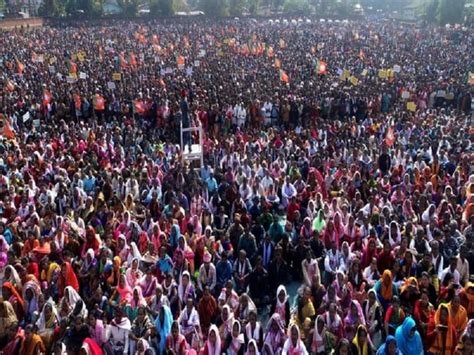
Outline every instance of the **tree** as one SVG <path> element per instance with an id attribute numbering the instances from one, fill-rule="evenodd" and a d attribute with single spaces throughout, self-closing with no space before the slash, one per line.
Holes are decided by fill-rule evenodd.
<path id="1" fill-rule="evenodd" d="M 442 1 L 439 7 L 439 21 L 441 25 L 452 24 L 458 24 L 462 23 L 463 19 L 463 15 L 465 0 L 442 0 Z"/>
<path id="2" fill-rule="evenodd" d="M 232 16 L 241 16 L 244 10 L 244 1 L 242 0 L 230 0 L 229 10 L 229 14 Z"/>
<path id="3" fill-rule="evenodd" d="M 227 16 L 229 13 L 228 4 L 227 0 L 200 0 L 200 9 L 207 15 L 212 17 Z"/>
<path id="4" fill-rule="evenodd" d="M 139 0 L 117 0 L 118 7 L 119 6 L 122 10 L 124 15 L 128 16 L 129 17 L 134 17 L 136 16 L 138 12 Z"/>
<path id="5" fill-rule="evenodd" d="M 310 9 L 309 1 L 307 0 L 286 0 L 283 5 L 284 11 L 290 14 L 301 14 L 301 15 L 309 13 Z"/>
<path id="6" fill-rule="evenodd" d="M 150 4 L 150 11 L 152 15 L 157 16 L 171 16 L 174 14 L 173 1 L 174 0 L 153 0 Z"/>
<path id="7" fill-rule="evenodd" d="M 430 23 L 434 23 L 437 22 L 439 9 L 439 0 L 431 0 L 428 4 L 426 8 L 425 15 L 425 20 Z"/>

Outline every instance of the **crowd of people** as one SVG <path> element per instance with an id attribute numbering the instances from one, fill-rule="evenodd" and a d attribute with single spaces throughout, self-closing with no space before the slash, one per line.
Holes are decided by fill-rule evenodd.
<path id="1" fill-rule="evenodd" d="M 0 158 L 0 352 L 6 355 L 67 354 L 174 354 L 233 355 L 254 354 L 445 355 L 472 354 L 474 337 L 474 174 L 472 166 L 471 72 L 473 28 L 427 28 L 387 21 L 259 20 L 213 20 L 200 18 L 141 22 L 69 23 L 63 26 L 0 32 L 1 123 Z M 202 126 L 204 165 L 184 159 L 179 126 Z M 200 144 L 197 134 L 184 134 L 185 144 Z"/>

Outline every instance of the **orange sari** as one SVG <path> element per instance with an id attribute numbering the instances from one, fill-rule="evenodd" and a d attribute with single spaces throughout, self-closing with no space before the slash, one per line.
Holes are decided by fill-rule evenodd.
<path id="1" fill-rule="evenodd" d="M 32 334 L 31 339 L 29 339 L 29 340 L 25 338 L 22 343 L 19 354 L 22 355 L 35 355 L 39 352 L 41 353 L 45 353 L 46 351 L 45 347 L 42 340 L 40 336 L 36 334 Z"/>
<path id="2" fill-rule="evenodd" d="M 430 322 L 427 337 L 430 342 L 431 339 L 431 345 L 429 351 L 434 355 L 454 355 L 457 343 L 456 330 L 453 324 L 449 310 L 448 306 L 445 304 L 441 304 L 435 314 L 434 318 Z M 448 314 L 447 329 L 446 331 L 437 330 L 437 326 L 441 325 L 440 316 L 442 309 L 446 309 Z"/>

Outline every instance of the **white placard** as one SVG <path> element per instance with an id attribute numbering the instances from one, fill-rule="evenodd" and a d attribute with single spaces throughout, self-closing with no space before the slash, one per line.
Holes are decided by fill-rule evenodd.
<path id="1" fill-rule="evenodd" d="M 30 112 L 27 112 L 22 116 L 23 122 L 27 122 L 31 117 Z"/>
<path id="2" fill-rule="evenodd" d="M 400 73 L 401 71 L 401 66 L 399 65 L 394 65 L 393 67 L 393 71 L 397 73 Z"/>
<path id="3" fill-rule="evenodd" d="M 85 79 L 83 80 L 87 79 L 87 74 L 83 72 L 80 72 L 79 75 L 80 80 L 81 79 Z"/>
<path id="4" fill-rule="evenodd" d="M 117 89 L 116 88 L 116 86 L 115 82 L 111 81 L 110 80 L 107 84 L 108 89 L 113 90 Z"/>

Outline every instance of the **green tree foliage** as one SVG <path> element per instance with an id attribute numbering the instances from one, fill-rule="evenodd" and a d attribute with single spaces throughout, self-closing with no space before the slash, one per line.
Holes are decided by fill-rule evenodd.
<path id="1" fill-rule="evenodd" d="M 426 8 L 425 15 L 425 20 L 430 23 L 435 23 L 438 21 L 439 1 L 440 0 L 431 0 L 428 4 Z"/>
<path id="2" fill-rule="evenodd" d="M 152 0 L 150 4 L 150 11 L 153 16 L 172 16 L 174 13 L 174 7 L 173 0 Z"/>
<path id="3" fill-rule="evenodd" d="M 291 14 L 299 14 L 303 15 L 309 13 L 310 9 L 309 2 L 308 0 L 286 0 L 284 3 L 283 8 L 286 13 Z"/>
<path id="4" fill-rule="evenodd" d="M 228 16 L 229 12 L 229 8 L 228 1 L 226 0 L 201 0 L 200 3 L 200 10 L 201 10 L 207 15 L 212 17 L 227 16 Z"/>
<path id="5" fill-rule="evenodd" d="M 465 0 L 442 0 L 439 9 L 439 21 L 441 25 L 450 24 L 459 24 L 463 22 L 463 15 Z"/>
<path id="6" fill-rule="evenodd" d="M 124 15 L 130 17 L 134 17 L 136 16 L 138 12 L 139 0 L 117 0 L 118 7 L 119 6 L 122 10 Z"/>

